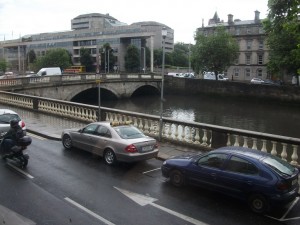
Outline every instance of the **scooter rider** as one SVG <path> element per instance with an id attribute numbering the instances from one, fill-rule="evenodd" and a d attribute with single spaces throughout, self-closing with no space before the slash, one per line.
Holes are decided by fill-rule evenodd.
<path id="1" fill-rule="evenodd" d="M 24 135 L 23 131 L 19 124 L 19 121 L 16 119 L 12 119 L 10 122 L 10 127 L 9 131 L 5 134 L 1 143 L 1 150 L 5 152 L 2 153 L 8 153 L 11 149 L 11 148 L 17 144 L 17 143 Z"/>

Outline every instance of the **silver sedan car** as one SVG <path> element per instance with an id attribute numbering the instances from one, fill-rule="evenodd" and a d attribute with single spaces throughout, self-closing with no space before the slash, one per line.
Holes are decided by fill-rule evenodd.
<path id="1" fill-rule="evenodd" d="M 81 149 L 103 157 L 105 161 L 108 165 L 114 165 L 117 161 L 130 162 L 135 162 L 150 159 L 156 157 L 158 153 L 158 145 L 156 140 L 143 134 L 140 130 L 126 122 L 112 122 L 104 121 L 102 122 L 96 122 L 89 124 L 81 129 L 67 129 L 62 132 L 62 144 L 66 149 L 70 149 L 73 147 Z"/>

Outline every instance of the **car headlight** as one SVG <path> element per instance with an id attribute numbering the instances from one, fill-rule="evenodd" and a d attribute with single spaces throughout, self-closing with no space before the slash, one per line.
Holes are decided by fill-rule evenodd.
<path id="1" fill-rule="evenodd" d="M 165 162 L 164 160 L 163 165 L 166 165 L 166 161 Z"/>

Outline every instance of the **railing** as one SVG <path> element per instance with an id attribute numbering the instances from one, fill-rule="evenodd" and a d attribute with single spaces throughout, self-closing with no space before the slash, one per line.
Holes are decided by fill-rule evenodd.
<path id="1" fill-rule="evenodd" d="M 17 78 L 4 79 L 0 79 L 0 87 L 2 90 L 14 88 L 23 87 L 31 85 L 59 84 L 61 85 L 68 84 L 72 82 L 95 82 L 95 80 L 108 81 L 112 82 L 121 80 L 124 81 L 128 81 L 128 82 L 137 80 L 142 81 L 148 80 L 155 81 L 161 81 L 161 75 L 151 74 L 73 74 L 71 75 L 67 75 L 45 76 L 21 77 Z"/>
<path id="2" fill-rule="evenodd" d="M 293 165 L 300 166 L 299 159 L 299 153 L 300 139 L 289 137 L 270 134 L 219 126 L 201 123 L 181 121 L 163 117 L 163 125 L 162 136 L 163 140 L 173 142 L 184 145 L 189 145 L 195 148 L 208 150 L 223 146 L 242 146 L 270 153 L 278 156 L 287 161 Z M 97 121 L 99 117 L 99 107 L 95 106 L 58 100 L 0 91 L 0 102 L 26 108 L 43 113 L 46 113 L 82 121 L 89 122 Z M 101 107 L 101 119 L 108 121 L 125 121 L 129 120 L 133 121 L 134 125 L 150 136 L 158 137 L 159 133 L 159 116 L 156 116 L 109 108 Z"/>

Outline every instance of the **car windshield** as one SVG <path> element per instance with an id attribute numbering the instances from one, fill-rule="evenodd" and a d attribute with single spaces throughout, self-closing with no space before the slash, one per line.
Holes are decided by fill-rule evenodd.
<path id="1" fill-rule="evenodd" d="M 3 114 L 1 115 L 0 116 L 0 123 L 3 124 L 9 124 L 12 119 L 17 119 L 19 121 L 20 119 L 18 115 L 16 114 Z"/>
<path id="2" fill-rule="evenodd" d="M 290 176 L 294 173 L 295 169 L 294 167 L 287 162 L 275 156 L 271 156 L 264 158 L 263 161 L 266 164 L 270 167 L 276 172 L 282 175 L 286 175 Z"/>
<path id="3" fill-rule="evenodd" d="M 119 126 L 114 128 L 115 130 L 122 139 L 128 139 L 141 138 L 146 136 L 141 132 L 141 131 L 136 128 L 132 126 Z"/>

